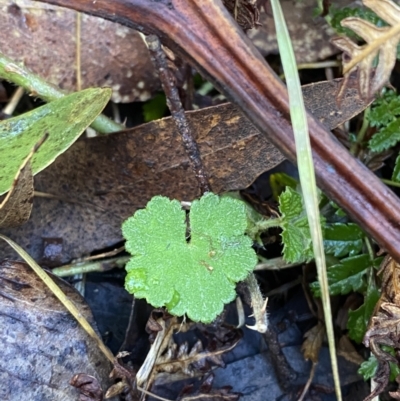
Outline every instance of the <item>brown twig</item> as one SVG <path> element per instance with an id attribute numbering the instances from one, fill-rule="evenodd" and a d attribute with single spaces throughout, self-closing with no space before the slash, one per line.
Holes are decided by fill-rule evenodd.
<path id="1" fill-rule="evenodd" d="M 153 63 L 158 71 L 159 77 L 166 96 L 168 106 L 174 121 L 181 136 L 183 144 L 190 161 L 192 169 L 194 172 L 202 194 L 211 191 L 211 189 L 205 169 L 202 162 L 199 148 L 191 133 L 191 129 L 183 108 L 173 74 L 168 66 L 167 60 L 159 39 L 156 35 L 148 35 L 146 39 Z"/>

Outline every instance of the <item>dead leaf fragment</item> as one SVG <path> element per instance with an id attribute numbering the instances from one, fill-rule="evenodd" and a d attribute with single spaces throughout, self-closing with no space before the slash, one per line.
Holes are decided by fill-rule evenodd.
<path id="1" fill-rule="evenodd" d="M 23 162 L 14 179 L 11 189 L 0 204 L 0 227 L 2 228 L 19 226 L 25 223 L 29 219 L 32 209 L 34 188 L 33 187 L 33 174 L 30 162 L 34 154 L 46 139 L 47 137 L 47 133 L 35 146 Z"/>
<path id="2" fill-rule="evenodd" d="M 245 31 L 257 27 L 259 24 L 259 11 L 257 5 L 257 0 L 223 0 L 223 3 L 228 10 L 232 15 L 237 22 L 243 29 Z"/>
<path id="3" fill-rule="evenodd" d="M 344 73 L 345 77 L 357 70 L 360 94 L 363 99 L 371 99 L 388 81 L 396 60 L 397 50 L 397 45 L 400 40 L 400 7 L 390 0 L 363 0 L 364 5 L 372 10 L 390 25 L 389 27 L 378 27 L 369 22 L 357 17 L 350 17 L 342 20 L 341 25 L 352 30 L 365 40 L 366 44 L 361 47 L 345 36 L 331 40 L 335 45 L 345 53 L 343 60 Z M 379 55 L 378 65 L 373 73 L 373 61 Z"/>
<path id="4" fill-rule="evenodd" d="M 31 213 L 33 202 L 33 195 L 34 191 L 33 184 L 33 176 L 30 161 L 32 155 L 27 159 L 23 164 L 17 174 L 10 190 L 7 195 L 5 195 L 0 205 L 0 227 L 5 228 L 18 226 L 24 224 L 29 218 Z"/>
<path id="5" fill-rule="evenodd" d="M 29 0 L 0 0 L 0 48 L 3 53 L 15 61 L 22 62 L 36 74 L 67 91 L 77 91 L 77 40 L 80 40 L 81 80 L 82 88 L 107 86 L 113 89 L 112 101 L 119 102 L 146 101 L 161 87 L 150 59 L 146 45 L 136 31 L 111 22 L 84 14 L 81 15 L 81 28 L 80 39 L 77 35 L 77 13 L 68 9 L 44 4 Z"/>
<path id="6" fill-rule="evenodd" d="M 335 36 L 335 32 L 329 25 L 323 17 L 314 17 L 314 11 L 316 4 L 314 0 L 305 0 L 292 2 L 292 0 L 281 0 L 281 4 L 291 39 L 297 63 L 310 63 L 325 59 L 333 55 L 338 53 L 337 49 L 330 43 L 330 39 Z M 278 54 L 278 49 L 276 37 L 276 32 L 271 8 L 267 0 L 261 2 L 267 10 L 260 13 L 260 26 L 255 29 L 248 31 L 248 35 L 256 46 L 264 56 L 272 54 Z M 339 0 L 334 2 L 336 7 L 341 8 L 350 4 L 353 0 Z"/>
<path id="7" fill-rule="evenodd" d="M 191 386 L 184 388 L 181 393 L 177 400 L 178 401 L 239 401 L 241 394 L 233 392 L 231 392 L 232 389 L 229 385 L 219 389 L 212 389 L 214 377 L 212 373 L 205 377 L 205 378 L 197 391 L 193 392 Z"/>
<path id="8" fill-rule="evenodd" d="M 338 344 L 337 353 L 348 361 L 357 365 L 359 365 L 364 362 L 364 360 L 361 356 L 356 350 L 354 346 L 350 340 L 347 335 L 343 335 L 340 339 Z"/>
<path id="9" fill-rule="evenodd" d="M 39 278 L 31 270 L 25 263 L 6 261 L 0 264 L 0 337 L 2 344 L 8 345 L 0 348 L 2 399 L 13 400 L 53 399 L 69 401 L 76 401 L 76 390 L 69 383 L 74 374 L 83 371 L 92 376 L 105 386 L 109 384 L 108 373 L 111 367 L 95 343 L 83 330 Z M 69 299 L 72 299 L 75 304 L 80 306 L 81 313 L 94 325 L 93 318 L 87 305 L 81 296 L 61 279 L 53 277 Z"/>
<path id="10" fill-rule="evenodd" d="M 302 351 L 306 360 L 310 360 L 314 363 L 317 363 L 319 354 L 325 334 L 325 327 L 322 322 L 318 322 L 318 324 L 306 332 L 304 336 L 305 339 L 302 345 Z"/>
<path id="11" fill-rule="evenodd" d="M 397 364 L 397 358 L 381 348 L 385 345 L 394 348 L 397 354 L 400 347 L 400 340 L 398 334 L 400 331 L 400 290 L 399 281 L 400 265 L 388 255 L 382 262 L 380 271 L 382 274 L 382 294 L 375 308 L 366 333 L 363 342 L 371 351 L 375 356 L 378 362 L 378 368 L 374 379 L 377 385 L 373 391 L 364 401 L 369 401 L 384 391 L 389 381 L 390 373 L 390 362 Z M 400 388 L 395 394 L 395 398 L 400 395 Z"/>
<path id="12" fill-rule="evenodd" d="M 83 373 L 79 373 L 81 374 L 74 375 L 70 382 L 71 385 L 76 388 L 80 391 L 79 401 L 103 401 L 103 392 L 100 384 L 96 378 L 92 376 Z"/>

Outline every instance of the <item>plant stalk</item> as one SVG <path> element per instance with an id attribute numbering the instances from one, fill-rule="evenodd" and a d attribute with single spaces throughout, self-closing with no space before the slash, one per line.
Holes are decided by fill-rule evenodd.
<path id="1" fill-rule="evenodd" d="M 40 98 L 46 102 L 50 102 L 63 97 L 68 94 L 33 73 L 25 67 L 16 63 L 0 52 L 0 77 L 17 85 L 23 88 L 33 96 Z M 107 134 L 120 131 L 125 129 L 124 126 L 115 122 L 103 115 L 99 115 L 94 121 L 91 126 L 96 131 L 103 134 Z"/>

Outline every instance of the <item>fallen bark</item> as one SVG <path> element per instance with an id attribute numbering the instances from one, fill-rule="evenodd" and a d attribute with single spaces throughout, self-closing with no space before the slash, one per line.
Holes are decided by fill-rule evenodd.
<path id="1" fill-rule="evenodd" d="M 236 23 L 219 0 L 163 0 L 159 1 L 147 0 L 40 0 L 50 4 L 68 7 L 117 22 L 148 34 L 153 33 L 159 36 L 162 42 L 185 57 L 220 89 L 224 94 L 241 108 L 245 114 L 269 140 L 277 146 L 290 160 L 295 161 L 295 146 L 289 116 L 289 103 L 286 89 Z M 398 197 L 382 183 L 379 179 L 357 160 L 317 121 L 310 114 L 308 120 L 318 185 L 328 196 L 338 204 L 371 236 L 396 259 L 400 262 L 400 203 Z"/>

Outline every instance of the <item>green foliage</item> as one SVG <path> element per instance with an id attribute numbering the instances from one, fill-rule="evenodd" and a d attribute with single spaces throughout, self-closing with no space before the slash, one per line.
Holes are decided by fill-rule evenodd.
<path id="1" fill-rule="evenodd" d="M 378 367 L 378 362 L 375 356 L 371 354 L 368 360 L 363 362 L 357 372 L 362 376 L 365 381 L 375 377 L 376 372 Z M 395 381 L 396 377 L 400 374 L 400 368 L 395 363 L 389 362 L 390 368 L 390 381 Z M 395 354 L 394 349 L 386 346 L 382 346 L 382 349 L 394 356 Z"/>
<path id="2" fill-rule="evenodd" d="M 159 93 L 150 100 L 143 105 L 143 114 L 145 122 L 149 122 L 164 117 L 167 110 L 166 98 L 164 93 Z"/>
<path id="3" fill-rule="evenodd" d="M 351 17 L 358 17 L 362 19 L 370 22 L 375 25 L 379 27 L 387 26 L 387 23 L 377 16 L 374 12 L 367 8 L 361 7 L 352 8 L 346 7 L 340 9 L 334 6 L 332 6 L 329 11 L 329 15 L 331 16 L 330 23 L 335 30 L 338 34 L 347 36 L 347 37 L 359 40 L 360 39 L 351 29 L 345 28 L 341 26 L 341 21 L 346 18 Z"/>
<path id="4" fill-rule="evenodd" d="M 69 95 L 33 110 L 20 116 L 6 120 L 0 122 L 0 195 L 8 191 L 12 184 L 16 172 L 32 148 L 45 133 L 50 135 L 39 151 L 32 158 L 32 169 L 34 174 L 38 173 L 54 161 L 56 157 L 68 149 L 81 134 L 100 113 L 107 103 L 111 95 L 111 89 L 101 89 L 89 89 Z"/>
<path id="5" fill-rule="evenodd" d="M 396 182 L 400 182 L 400 154 L 396 157 L 395 166 L 392 175 L 392 180 Z"/>
<path id="6" fill-rule="evenodd" d="M 304 209 L 302 195 L 290 187 L 286 187 L 286 190 L 279 196 L 279 208 L 281 215 L 282 241 L 284 245 L 283 252 L 283 256 L 286 261 L 292 263 L 306 261 L 313 259 L 313 251 L 311 237 L 306 213 Z"/>
<path id="7" fill-rule="evenodd" d="M 369 255 L 364 254 L 350 257 L 341 260 L 339 264 L 331 266 L 327 269 L 329 288 L 329 292 L 331 295 L 346 294 L 352 291 L 361 291 L 366 288 L 365 276 L 371 266 L 378 266 L 382 259 L 383 258 L 378 258 L 371 262 Z M 320 287 L 318 282 L 314 282 L 310 286 L 315 296 L 320 296 Z"/>
<path id="8" fill-rule="evenodd" d="M 369 142 L 369 148 L 375 152 L 380 152 L 389 148 L 397 144 L 400 140 L 400 97 L 392 91 L 387 91 L 382 97 L 377 99 L 372 106 L 368 118 L 371 126 L 377 127 L 378 131 L 371 139 Z"/>
<path id="9" fill-rule="evenodd" d="M 366 332 L 369 321 L 372 315 L 374 309 L 379 299 L 380 295 L 379 291 L 375 288 L 369 288 L 366 294 L 364 302 L 358 309 L 349 311 L 349 318 L 347 323 L 347 327 L 349 331 L 349 337 L 358 343 L 361 343 L 363 339 Z"/>
<path id="10" fill-rule="evenodd" d="M 147 205 L 145 209 L 137 211 L 134 216 L 124 222 L 122 228 L 123 234 L 127 241 L 126 248 L 133 256 L 127 265 L 126 289 L 138 298 L 146 298 L 149 303 L 156 307 L 166 306 L 172 314 L 180 316 L 187 314 L 193 321 L 211 322 L 222 311 L 223 305 L 235 299 L 235 283 L 244 279 L 257 263 L 257 258 L 253 249 L 251 239 L 244 235 L 247 226 L 246 209 L 243 202 L 229 197 L 221 198 L 209 192 L 199 200 L 193 201 L 189 215 L 190 225 L 190 241 L 187 240 L 186 214 L 178 201 L 159 196 L 154 197 Z"/>
<path id="11" fill-rule="evenodd" d="M 356 224 L 352 223 L 345 224 L 343 223 L 334 223 L 325 226 L 324 244 L 325 252 L 339 258 L 349 255 L 353 256 L 358 254 L 362 251 L 363 239 L 365 235 L 361 229 Z"/>
<path id="12" fill-rule="evenodd" d="M 292 177 L 284 173 L 278 173 L 271 174 L 269 179 L 270 185 L 272 191 L 273 199 L 277 201 L 278 201 L 280 195 L 285 189 L 285 187 L 290 187 L 295 190 L 299 185 L 299 182 Z"/>
<path id="13" fill-rule="evenodd" d="M 375 377 L 376 372 L 378 367 L 378 365 L 376 357 L 372 354 L 371 354 L 368 360 L 363 362 L 360 366 L 358 370 L 358 373 L 362 376 L 365 381 Z"/>

